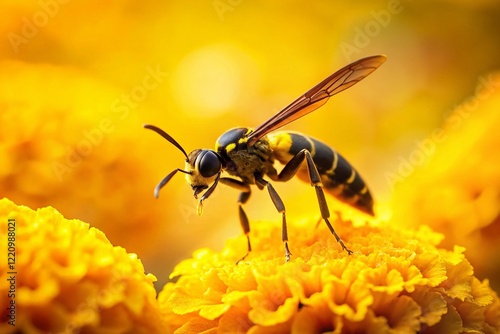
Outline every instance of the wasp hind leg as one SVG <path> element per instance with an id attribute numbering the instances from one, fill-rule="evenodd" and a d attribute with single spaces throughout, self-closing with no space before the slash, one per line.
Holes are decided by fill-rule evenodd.
<path id="1" fill-rule="evenodd" d="M 329 220 L 330 214 L 326 199 L 322 187 L 321 177 L 312 158 L 311 154 L 307 149 L 302 149 L 288 162 L 279 174 L 275 178 L 276 181 L 288 181 L 295 175 L 304 161 L 306 161 L 311 185 L 315 187 L 317 197 L 322 219 L 324 220 L 328 228 L 342 248 L 344 250 L 348 252 L 348 254 L 352 254 L 353 252 L 347 248 L 341 239 L 335 231 Z"/>
<path id="2" fill-rule="evenodd" d="M 235 263 L 237 264 L 245 259 L 250 253 L 252 251 L 250 239 L 249 235 L 250 231 L 250 226 L 248 218 L 242 206 L 242 205 L 246 203 L 250 197 L 251 193 L 250 187 L 246 184 L 238 180 L 230 178 L 221 178 L 220 182 L 231 187 L 241 191 L 238 199 L 239 213 L 239 218 L 241 226 L 245 235 L 247 239 L 247 253 L 240 259 Z"/>
<path id="3" fill-rule="evenodd" d="M 262 187 L 267 187 L 270 197 L 278 212 L 282 214 L 282 240 L 284 244 L 286 262 L 289 262 L 290 260 L 291 253 L 288 246 L 288 238 L 286 218 L 285 211 L 285 207 L 283 202 L 278 194 L 272 185 L 267 181 L 263 179 L 260 175 L 256 175 L 255 178 L 256 183 Z"/>

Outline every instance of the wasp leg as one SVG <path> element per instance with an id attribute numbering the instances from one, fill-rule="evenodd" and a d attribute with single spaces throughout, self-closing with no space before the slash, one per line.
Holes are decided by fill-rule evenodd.
<path id="1" fill-rule="evenodd" d="M 292 255 L 289 249 L 288 244 L 288 237 L 286 219 L 285 211 L 285 207 L 283 202 L 278 194 L 272 185 L 267 181 L 263 179 L 260 175 L 256 175 L 255 178 L 256 183 L 261 185 L 261 187 L 267 187 L 269 193 L 272 201 L 276 208 L 278 212 L 282 214 L 282 239 L 285 248 L 285 252 L 286 262 L 290 261 L 290 256 Z"/>
<path id="2" fill-rule="evenodd" d="M 312 158 L 311 154 L 308 150 L 304 149 L 296 154 L 285 166 L 275 179 L 277 181 L 288 181 L 295 175 L 301 166 L 305 159 L 307 163 L 308 172 L 311 183 L 315 188 L 319 206 L 322 218 L 327 225 L 330 231 L 334 236 L 339 244 L 341 245 L 342 249 L 348 252 L 348 254 L 352 254 L 353 252 L 347 248 L 335 231 L 329 220 L 330 214 L 325 196 L 322 187 L 321 177 Z"/>
<path id="3" fill-rule="evenodd" d="M 243 260 L 249 255 L 252 250 L 251 245 L 249 234 L 250 230 L 250 226 L 248 218 L 242 206 L 244 204 L 247 202 L 251 194 L 251 189 L 248 184 L 238 180 L 230 178 L 221 178 L 220 182 L 231 187 L 241 191 L 238 199 L 239 211 L 239 215 L 240 223 L 242 227 L 244 233 L 247 238 L 247 253 L 240 259 L 235 263 L 237 264 Z"/>

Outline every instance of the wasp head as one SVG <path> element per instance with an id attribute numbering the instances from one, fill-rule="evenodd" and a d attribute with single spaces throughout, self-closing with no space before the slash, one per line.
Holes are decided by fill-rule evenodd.
<path id="1" fill-rule="evenodd" d="M 172 171 L 159 182 L 154 191 L 155 197 L 159 197 L 159 192 L 177 172 L 186 173 L 186 180 L 193 190 L 194 197 L 197 199 L 199 194 L 204 191 L 205 192 L 198 202 L 198 214 L 201 215 L 202 211 L 202 202 L 212 194 L 218 183 L 222 168 L 222 157 L 213 150 L 199 149 L 193 151 L 188 155 L 179 143 L 169 135 L 158 127 L 151 125 L 144 125 L 144 128 L 152 130 L 160 135 L 182 152 L 186 158 L 185 170 L 178 168 Z"/>
<path id="2" fill-rule="evenodd" d="M 208 188 L 210 184 L 214 183 L 217 178 L 220 174 L 222 167 L 221 157 L 213 150 L 201 149 L 196 149 L 189 154 L 186 160 L 185 168 L 186 172 L 186 180 L 193 190 L 193 196 L 197 199 L 199 194 Z"/>

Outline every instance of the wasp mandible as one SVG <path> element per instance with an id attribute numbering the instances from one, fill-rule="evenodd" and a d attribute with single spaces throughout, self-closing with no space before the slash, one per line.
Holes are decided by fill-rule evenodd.
<path id="1" fill-rule="evenodd" d="M 287 131 L 273 132 L 275 130 L 315 110 L 327 102 L 330 97 L 352 86 L 366 77 L 386 61 L 386 56 L 376 55 L 355 61 L 329 76 L 255 129 L 249 128 L 233 128 L 222 134 L 216 141 L 215 150 L 205 149 L 197 149 L 188 154 L 178 142 L 161 129 L 152 125 L 143 126 L 156 132 L 180 150 L 186 158 L 184 169 L 177 168 L 160 181 L 153 192 L 158 199 L 160 189 L 178 172 L 184 173 L 187 181 L 190 185 L 198 202 L 198 214 L 202 214 L 203 202 L 212 194 L 219 183 L 227 185 L 240 191 L 238 202 L 240 223 L 247 238 L 247 253 L 238 262 L 246 258 L 252 249 L 249 236 L 250 228 L 249 220 L 243 208 L 251 193 L 250 185 L 256 184 L 260 190 L 266 188 L 276 209 L 282 216 L 282 240 L 284 244 L 286 262 L 290 260 L 291 253 L 288 246 L 288 235 L 284 203 L 270 182 L 265 179 L 266 175 L 272 181 L 286 182 L 296 175 L 310 184 L 315 188 L 321 216 L 343 250 L 352 253 L 336 233 L 329 220 L 330 214 L 323 190 L 340 200 L 365 213 L 373 216 L 373 198 L 365 182 L 352 166 L 338 153 L 327 145 L 318 140 L 299 133 Z M 276 160 L 284 166 L 279 173 L 274 166 Z M 234 177 L 220 177 L 223 171 Z"/>

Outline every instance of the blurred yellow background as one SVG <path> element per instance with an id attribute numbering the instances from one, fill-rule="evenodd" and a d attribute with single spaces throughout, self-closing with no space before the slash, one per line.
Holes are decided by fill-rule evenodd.
<path id="1" fill-rule="evenodd" d="M 462 151 L 460 133 L 473 126 L 481 136 L 483 124 L 488 124 L 486 142 L 498 143 L 499 134 L 491 124 L 500 124 L 498 116 L 484 123 L 474 120 L 487 103 L 489 113 L 499 113 L 499 101 L 500 79 L 490 74 L 500 68 L 500 6 L 497 1 L 361 1 L 351 4 L 328 1 L 275 3 L 263 1 L 225 0 L 186 2 L 38 0 L 1 2 L 0 35 L 0 182 L 1 196 L 33 208 L 53 206 L 68 218 L 78 218 L 104 231 L 111 242 L 139 255 L 147 270 L 160 278 L 156 288 L 161 288 L 175 264 L 201 246 L 221 249 L 227 238 L 241 234 L 236 203 L 238 192 L 221 186 L 206 204 L 203 217 L 197 217 L 192 192 L 181 176 L 175 176 L 155 200 L 152 188 L 171 170 L 184 164 L 182 154 L 159 136 L 141 128 L 144 123 L 156 124 L 178 140 L 188 152 L 196 148 L 212 148 L 219 135 L 235 126 L 256 126 L 333 72 L 358 58 L 376 54 L 387 54 L 388 62 L 361 83 L 336 97 L 318 111 L 286 127 L 321 139 L 336 148 L 360 171 L 376 198 L 380 215 L 389 220 L 394 211 L 400 222 L 422 210 L 412 199 L 432 191 L 433 183 L 419 189 L 413 174 L 435 181 L 454 167 L 423 169 L 438 151 L 444 161 L 450 150 Z M 498 156 L 498 146 L 482 145 L 470 170 L 481 174 L 481 167 L 488 166 L 489 179 L 480 184 L 489 186 L 488 218 L 478 228 L 496 225 L 488 252 L 497 256 L 500 218 L 500 168 L 488 159 Z M 275 186 L 285 202 L 289 219 L 301 219 L 308 214 L 319 215 L 313 189 L 297 180 Z M 279 218 L 267 194 L 255 189 L 246 209 L 252 223 Z M 434 224 L 435 215 L 425 215 L 426 221 L 416 219 L 407 226 L 425 223 L 443 233 L 458 226 Z M 421 148 L 427 138 L 443 138 L 441 130 L 453 133 L 445 139 L 432 141 L 440 150 Z M 469 229 L 458 237 L 451 236 L 444 245 L 467 244 Z M 485 267 L 478 277 L 492 279 L 500 289 L 498 274 Z M 440 207 L 438 196 L 433 210 L 454 211 L 453 201 L 443 201 L 448 207 Z M 468 102 L 466 113 L 458 114 L 454 111 Z M 481 250 L 480 240 L 466 252 Z M 394 204 L 404 197 L 406 206 Z M 338 203 L 330 198 L 332 212 Z M 405 162 L 413 167 L 404 172 Z"/>

